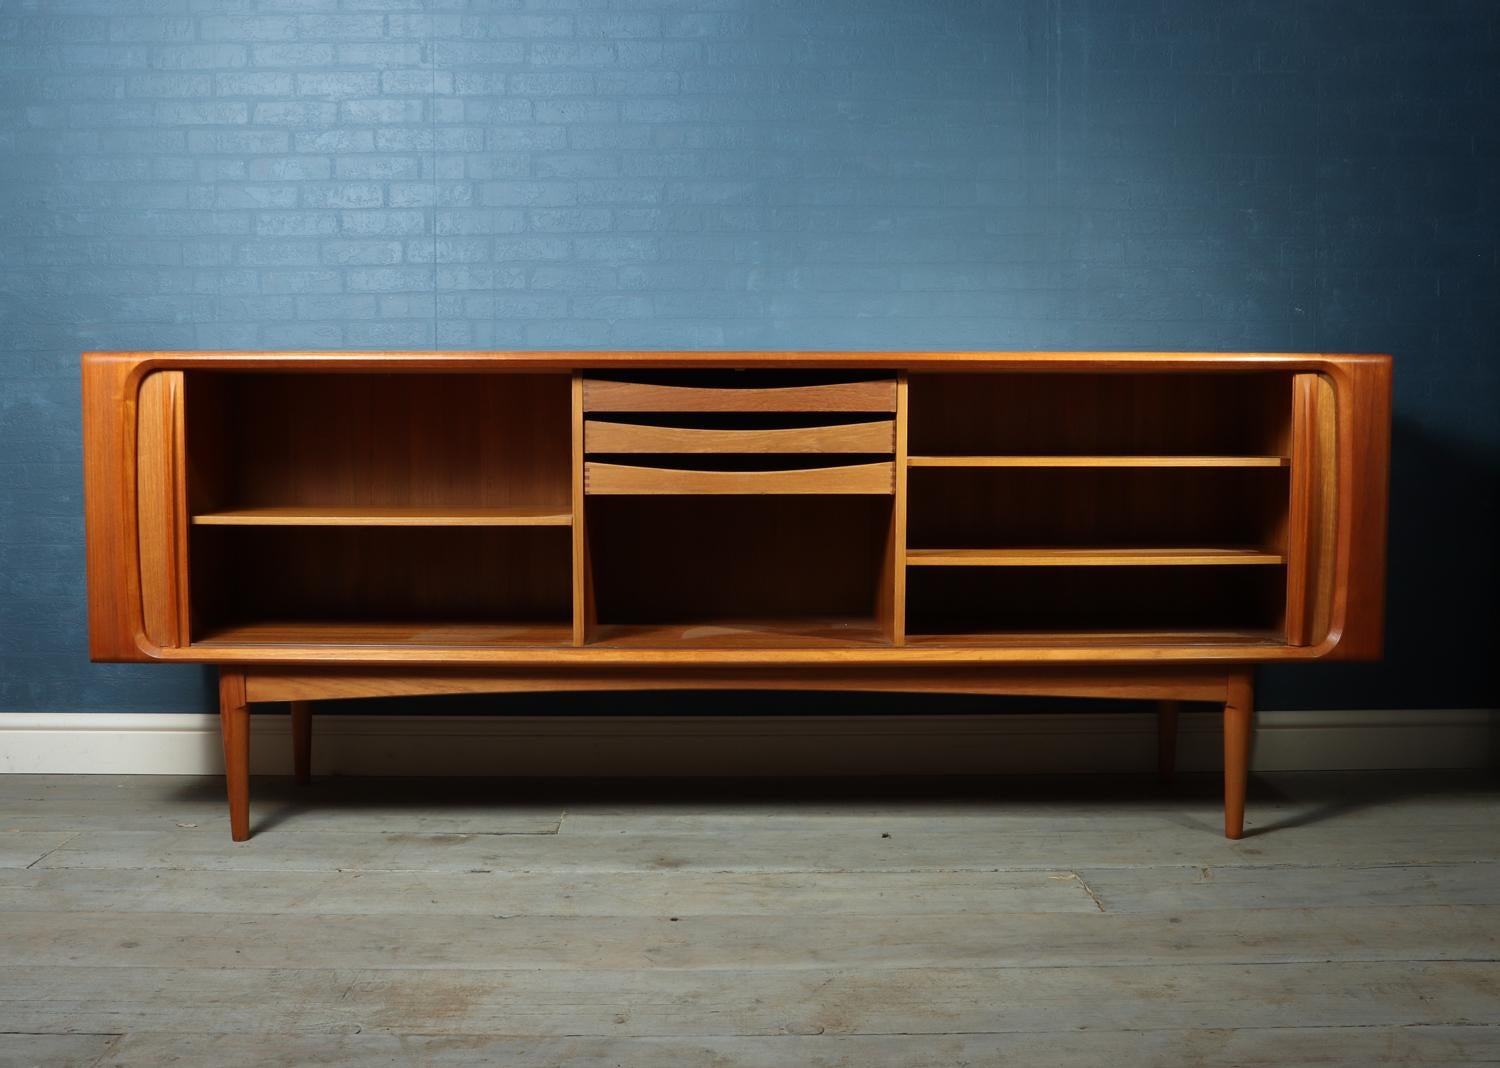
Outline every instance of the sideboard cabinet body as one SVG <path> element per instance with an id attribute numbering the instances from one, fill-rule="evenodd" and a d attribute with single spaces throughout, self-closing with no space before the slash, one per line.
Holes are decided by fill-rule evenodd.
<path id="1" fill-rule="evenodd" d="M 205 662 L 221 668 L 231 766 L 246 703 L 410 692 L 747 687 L 1074 694 L 1216 700 L 1248 709 L 1249 666 L 1270 661 L 1372 658 L 1380 654 L 1390 393 L 1389 357 L 1298 354 L 974 353 L 198 353 L 85 353 L 83 365 L 90 647 L 95 660 Z"/>

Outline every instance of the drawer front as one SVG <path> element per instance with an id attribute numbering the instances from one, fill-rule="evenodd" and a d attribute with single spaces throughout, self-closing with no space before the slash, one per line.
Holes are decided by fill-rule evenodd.
<path id="1" fill-rule="evenodd" d="M 587 378 L 583 391 L 583 407 L 586 412 L 894 412 L 896 405 L 896 384 L 894 379 L 854 382 L 826 383 L 765 388 L 694 386 L 623 382 Z"/>
<path id="2" fill-rule="evenodd" d="M 590 461 L 585 464 L 585 491 L 590 494 L 676 495 L 723 494 L 754 495 L 781 494 L 846 494 L 889 495 L 894 493 L 894 463 L 886 462 L 806 469 L 751 471 L 697 470 L 623 465 Z"/>
<path id="3" fill-rule="evenodd" d="M 585 449 L 591 453 L 802 453 L 811 454 L 836 453 L 892 454 L 895 446 L 895 422 L 887 420 L 825 426 L 771 429 L 713 429 L 655 426 L 590 419 L 585 422 Z"/>

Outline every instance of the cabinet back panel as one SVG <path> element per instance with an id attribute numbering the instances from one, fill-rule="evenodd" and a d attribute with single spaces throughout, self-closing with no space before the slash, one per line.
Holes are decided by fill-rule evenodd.
<path id="1" fill-rule="evenodd" d="M 913 374 L 910 378 L 910 452 L 914 455 L 1054 455 L 1133 454 L 1286 455 L 1290 436 L 1291 376 L 1279 373 L 1167 374 L 996 374 Z"/>
<path id="2" fill-rule="evenodd" d="M 570 497 L 570 382 L 563 374 L 406 375 L 396 374 L 246 374 L 198 373 L 189 397 L 189 450 L 215 454 L 194 471 L 192 508 L 199 510 L 235 506 L 452 506 L 491 507 L 537 504 L 566 511 Z"/>
<path id="3" fill-rule="evenodd" d="M 595 596 L 600 623 L 662 623 L 759 617 L 874 616 L 891 510 L 890 497 L 762 496 L 620 497 L 590 497 L 588 517 Z"/>
<path id="4" fill-rule="evenodd" d="M 1136 468 L 968 469 L 922 468 L 908 473 L 908 544 L 914 548 L 979 548 L 1013 546 L 1254 546 L 1279 552 L 1284 549 L 1288 486 L 1286 470 L 1273 468 L 1215 469 Z"/>
<path id="5" fill-rule="evenodd" d="M 1283 567 L 1110 567 L 971 568 L 916 568 L 908 577 L 908 633 L 923 634 L 1119 631 L 1268 631 L 1280 628 L 1285 578 Z"/>

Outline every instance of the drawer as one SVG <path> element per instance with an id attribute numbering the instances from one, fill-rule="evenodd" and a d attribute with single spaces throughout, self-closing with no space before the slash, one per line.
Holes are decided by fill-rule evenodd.
<path id="1" fill-rule="evenodd" d="M 585 464 L 585 492 L 589 494 L 674 495 L 719 494 L 761 495 L 774 494 L 848 494 L 889 495 L 894 492 L 894 463 L 887 462 L 814 468 L 754 471 L 728 470 L 703 470 L 634 466 L 590 461 Z"/>
<path id="2" fill-rule="evenodd" d="M 715 429 L 657 426 L 588 419 L 585 423 L 585 450 L 591 453 L 805 453 L 809 454 L 838 453 L 889 454 L 894 453 L 895 425 L 892 419 L 824 426 L 764 429 Z"/>
<path id="3" fill-rule="evenodd" d="M 896 405 L 896 384 L 894 379 L 778 386 L 764 388 L 625 382 L 586 378 L 583 391 L 583 407 L 586 412 L 894 412 Z"/>

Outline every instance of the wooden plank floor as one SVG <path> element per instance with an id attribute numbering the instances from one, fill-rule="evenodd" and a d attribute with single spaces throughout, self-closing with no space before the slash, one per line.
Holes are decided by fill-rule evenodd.
<path id="1" fill-rule="evenodd" d="M 899 1068 L 964 1065 L 1468 1065 L 1500 1061 L 1500 782 L 1467 775 L 1277 775 L 1255 782 L 1245 840 L 1223 840 L 1216 782 L 1191 777 L 1167 789 L 1147 780 L 1094 778 L 600 783 L 419 780 L 256 781 L 251 842 L 232 845 L 218 779 L 0 775 L 0 1065 L 429 1065 Z"/>

